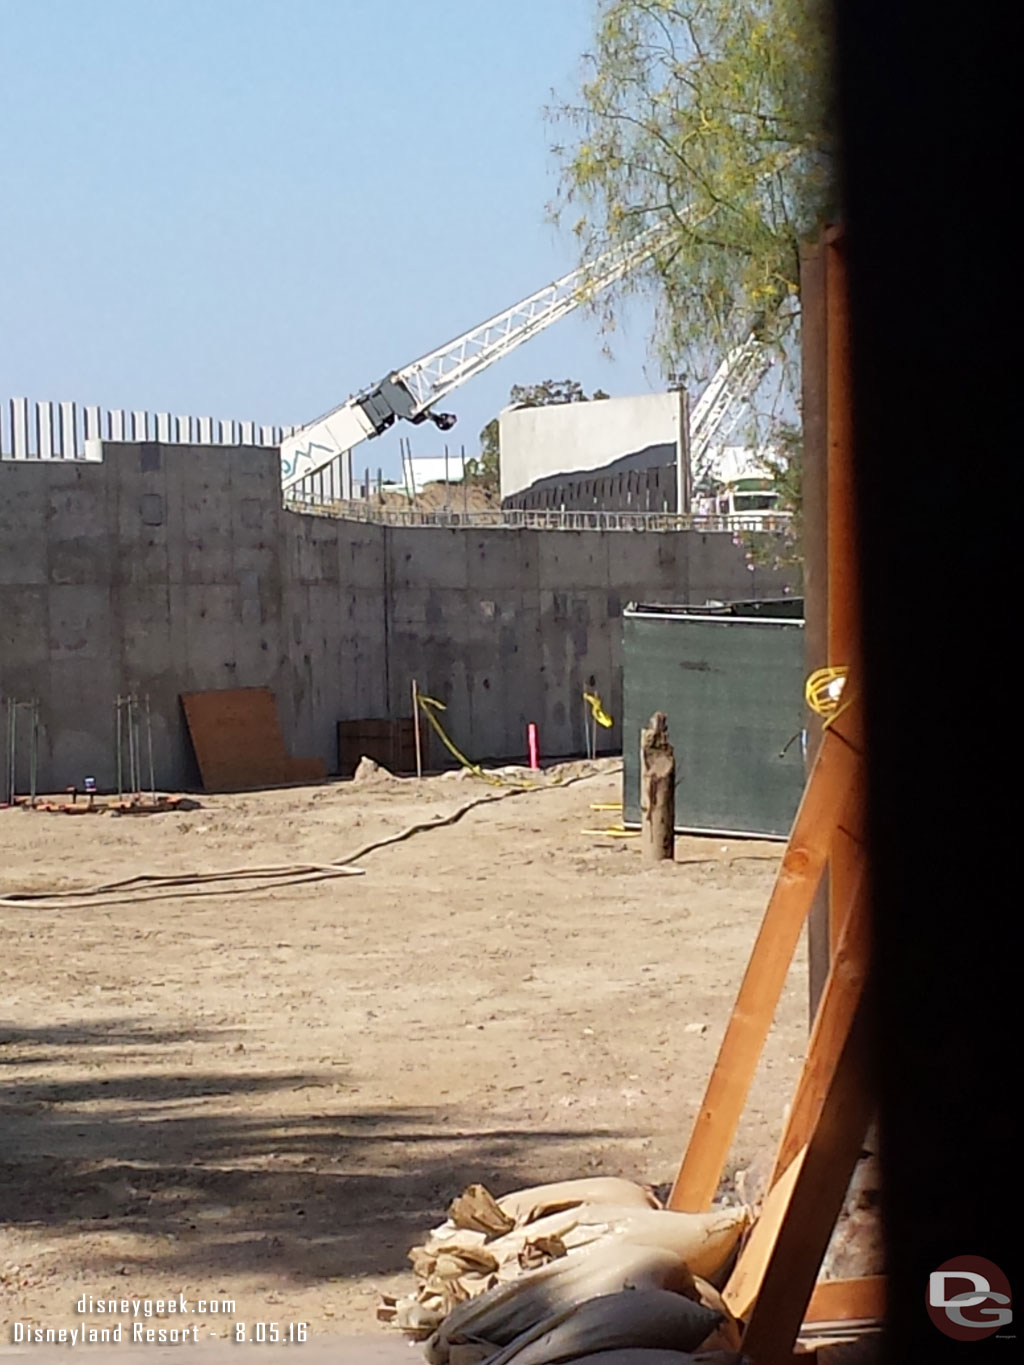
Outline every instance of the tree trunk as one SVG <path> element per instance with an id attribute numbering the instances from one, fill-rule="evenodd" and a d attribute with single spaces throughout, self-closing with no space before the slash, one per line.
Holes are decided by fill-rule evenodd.
<path id="1" fill-rule="evenodd" d="M 658 712 L 651 718 L 650 727 L 641 731 L 641 770 L 640 774 L 642 822 L 641 850 L 644 863 L 654 863 L 674 859 L 675 793 L 675 763 L 674 752 L 668 738 L 666 714 Z"/>

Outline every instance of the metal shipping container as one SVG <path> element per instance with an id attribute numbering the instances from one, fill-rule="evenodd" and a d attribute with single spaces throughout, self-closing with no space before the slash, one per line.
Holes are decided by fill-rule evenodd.
<path id="1" fill-rule="evenodd" d="M 623 615 L 623 675 L 624 823 L 635 828 L 642 820 L 639 802 L 640 732 L 656 711 L 665 711 L 676 758 L 676 828 L 681 833 L 787 838 L 803 790 L 805 740 L 803 604 L 798 598 L 703 607 L 629 605 Z"/>

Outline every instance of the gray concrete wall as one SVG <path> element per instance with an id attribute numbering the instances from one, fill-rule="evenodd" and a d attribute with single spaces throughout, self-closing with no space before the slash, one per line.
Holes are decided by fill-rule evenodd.
<path id="1" fill-rule="evenodd" d="M 725 534 L 556 532 L 387 527 L 298 515 L 281 509 L 277 451 L 248 448 L 106 444 L 103 463 L 0 461 L 0 695 L 41 700 L 41 787 L 57 791 L 90 775 L 109 786 L 115 777 L 114 698 L 131 690 L 151 697 L 157 785 L 175 789 L 195 779 L 178 698 L 181 691 L 264 685 L 274 689 L 287 744 L 294 754 L 319 754 L 335 768 L 337 720 L 410 714 L 410 680 L 448 705 L 446 723 L 455 742 L 473 757 L 521 757 L 527 721 L 539 723 L 543 753 L 560 756 L 584 748 L 581 690 L 593 678 L 615 716 L 620 712 L 620 608 L 631 599 L 677 603 L 778 594 L 782 579 L 747 569 L 742 551 Z M 617 744 L 613 730 L 601 734 L 609 749 Z"/>

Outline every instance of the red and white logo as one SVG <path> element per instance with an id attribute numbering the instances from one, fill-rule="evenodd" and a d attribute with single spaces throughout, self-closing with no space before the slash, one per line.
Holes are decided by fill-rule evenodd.
<path id="1" fill-rule="evenodd" d="M 1005 1275 L 994 1263 L 978 1256 L 961 1256 L 949 1260 L 930 1275 L 926 1300 L 927 1310 L 932 1321 L 943 1333 L 952 1338 L 965 1341 L 978 1341 L 990 1336 L 1012 1322 L 1010 1285 Z"/>

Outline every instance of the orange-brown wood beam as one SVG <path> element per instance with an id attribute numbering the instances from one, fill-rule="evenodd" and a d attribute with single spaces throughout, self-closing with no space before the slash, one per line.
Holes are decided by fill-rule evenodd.
<path id="1" fill-rule="evenodd" d="M 811 1034 L 806 1056 L 779 1149 L 770 1183 L 772 1187 L 809 1141 L 819 1117 L 826 1093 L 867 982 L 870 948 L 870 918 L 867 905 L 867 884 L 865 859 L 862 850 L 853 874 L 852 898 L 832 961 L 830 972 Z"/>
<path id="2" fill-rule="evenodd" d="M 798 1334 L 812 1298 L 821 1263 L 841 1209 L 875 1103 L 871 1074 L 872 1008 L 866 995 L 861 1001 L 839 1057 L 812 1137 L 806 1149 L 743 1337 L 742 1352 L 757 1365 L 789 1365 Z"/>
<path id="3" fill-rule="evenodd" d="M 827 534 L 827 664 L 856 670 L 859 656 L 859 584 L 855 509 L 849 293 L 845 246 L 841 229 L 830 229 L 825 235 L 826 360 Z M 835 840 L 829 866 L 829 929 L 830 951 L 834 951 L 850 900 L 858 853 L 844 833 Z"/>
<path id="4" fill-rule="evenodd" d="M 816 1286 L 804 1318 L 805 1323 L 846 1322 L 860 1320 L 884 1320 L 886 1283 L 884 1276 L 877 1275 L 857 1278 L 820 1281 Z"/>
<path id="5" fill-rule="evenodd" d="M 794 826 L 683 1161 L 669 1197 L 669 1208 L 697 1212 L 708 1208 L 715 1196 L 763 1046 L 772 1022 L 797 943 L 829 855 L 835 831 L 852 808 L 857 809 L 862 802 L 863 773 L 859 752 L 837 725 L 825 733 Z M 844 729 L 856 734 L 859 726 L 858 707 L 839 718 Z"/>

